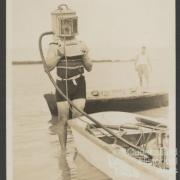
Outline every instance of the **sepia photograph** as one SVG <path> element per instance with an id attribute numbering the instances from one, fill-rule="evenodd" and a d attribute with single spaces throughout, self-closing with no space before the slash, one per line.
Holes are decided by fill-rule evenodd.
<path id="1" fill-rule="evenodd" d="M 6 28 L 7 38 L 7 53 L 6 72 L 7 104 L 6 108 L 7 120 L 6 127 L 7 136 L 7 180 L 145 180 L 176 180 L 176 158 L 179 153 L 176 149 L 175 86 L 175 71 L 176 67 L 175 58 L 175 0 L 106 0 L 56 0 L 50 1 L 36 0 L 7 0 Z"/>

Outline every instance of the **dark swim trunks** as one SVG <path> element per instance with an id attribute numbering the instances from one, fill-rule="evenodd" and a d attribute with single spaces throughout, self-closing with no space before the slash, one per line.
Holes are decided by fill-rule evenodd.
<path id="1" fill-rule="evenodd" d="M 74 83 L 73 80 L 67 80 L 68 97 L 71 100 L 82 98 L 86 99 L 86 85 L 85 78 L 83 75 L 78 78 L 74 80 L 76 81 Z M 64 80 L 57 80 L 56 83 L 57 85 L 64 94 L 66 95 L 66 81 Z M 56 89 L 56 101 L 59 102 L 66 101 L 66 100 Z"/>

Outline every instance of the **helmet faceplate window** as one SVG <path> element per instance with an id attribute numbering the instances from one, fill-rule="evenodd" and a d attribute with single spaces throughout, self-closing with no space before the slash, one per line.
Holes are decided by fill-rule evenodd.
<path id="1" fill-rule="evenodd" d="M 62 8 L 62 6 L 59 6 L 61 7 L 51 13 L 52 17 L 52 28 L 55 35 L 55 36 L 60 37 L 68 37 L 77 35 L 78 31 L 78 18 L 75 11 L 72 10 L 67 7 L 69 6 L 65 6 L 65 8 Z"/>
<path id="2" fill-rule="evenodd" d="M 61 23 L 60 29 L 61 27 L 61 35 L 66 36 L 75 36 L 73 35 L 77 33 L 77 18 L 68 18 L 70 19 L 65 19 L 61 20 L 60 24 Z"/>

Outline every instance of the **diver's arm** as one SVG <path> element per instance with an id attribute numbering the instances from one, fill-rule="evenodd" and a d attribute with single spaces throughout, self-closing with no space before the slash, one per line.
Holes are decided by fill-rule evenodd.
<path id="1" fill-rule="evenodd" d="M 50 46 L 47 53 L 46 61 L 47 67 L 48 69 L 45 70 L 49 71 L 53 70 L 56 66 L 60 58 L 60 54 L 59 56 L 58 51 L 57 45 L 52 44 L 51 46 L 50 44 Z"/>
<path id="2" fill-rule="evenodd" d="M 83 56 L 83 61 L 85 69 L 89 72 L 93 69 L 92 68 L 93 64 L 88 55 L 88 52 L 86 52 Z"/>
<path id="3" fill-rule="evenodd" d="M 89 57 L 89 51 L 85 43 L 81 42 L 83 55 L 83 64 L 85 69 L 89 72 L 93 69 L 92 68 L 93 64 L 91 59 Z"/>

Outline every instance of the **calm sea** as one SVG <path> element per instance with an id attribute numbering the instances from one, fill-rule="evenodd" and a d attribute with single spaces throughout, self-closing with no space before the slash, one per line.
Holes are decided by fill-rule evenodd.
<path id="1" fill-rule="evenodd" d="M 95 168 L 86 161 L 85 161 L 83 157 L 78 154 L 74 160 L 75 154 L 73 137 L 70 130 L 68 136 L 67 152 L 66 156 L 61 154 L 57 136 L 50 133 L 49 126 L 50 114 L 43 96 L 44 93 L 54 92 L 54 88 L 43 70 L 42 65 L 18 65 L 12 67 L 13 71 L 13 162 L 14 180 L 71 180 L 90 180 L 94 179 L 99 180 L 108 180 L 109 178 Z M 87 90 L 95 90 L 123 89 L 136 88 L 138 83 L 137 76 L 132 62 L 128 62 L 124 63 L 95 63 L 92 72 L 86 74 L 87 86 Z M 151 87 L 155 90 L 168 90 L 168 66 L 162 66 L 162 62 L 154 61 L 153 64 L 153 70 L 151 76 Z M 167 117 L 168 108 L 164 107 L 162 108 L 154 109 L 137 113 L 144 114 L 148 116 L 161 117 Z"/>

